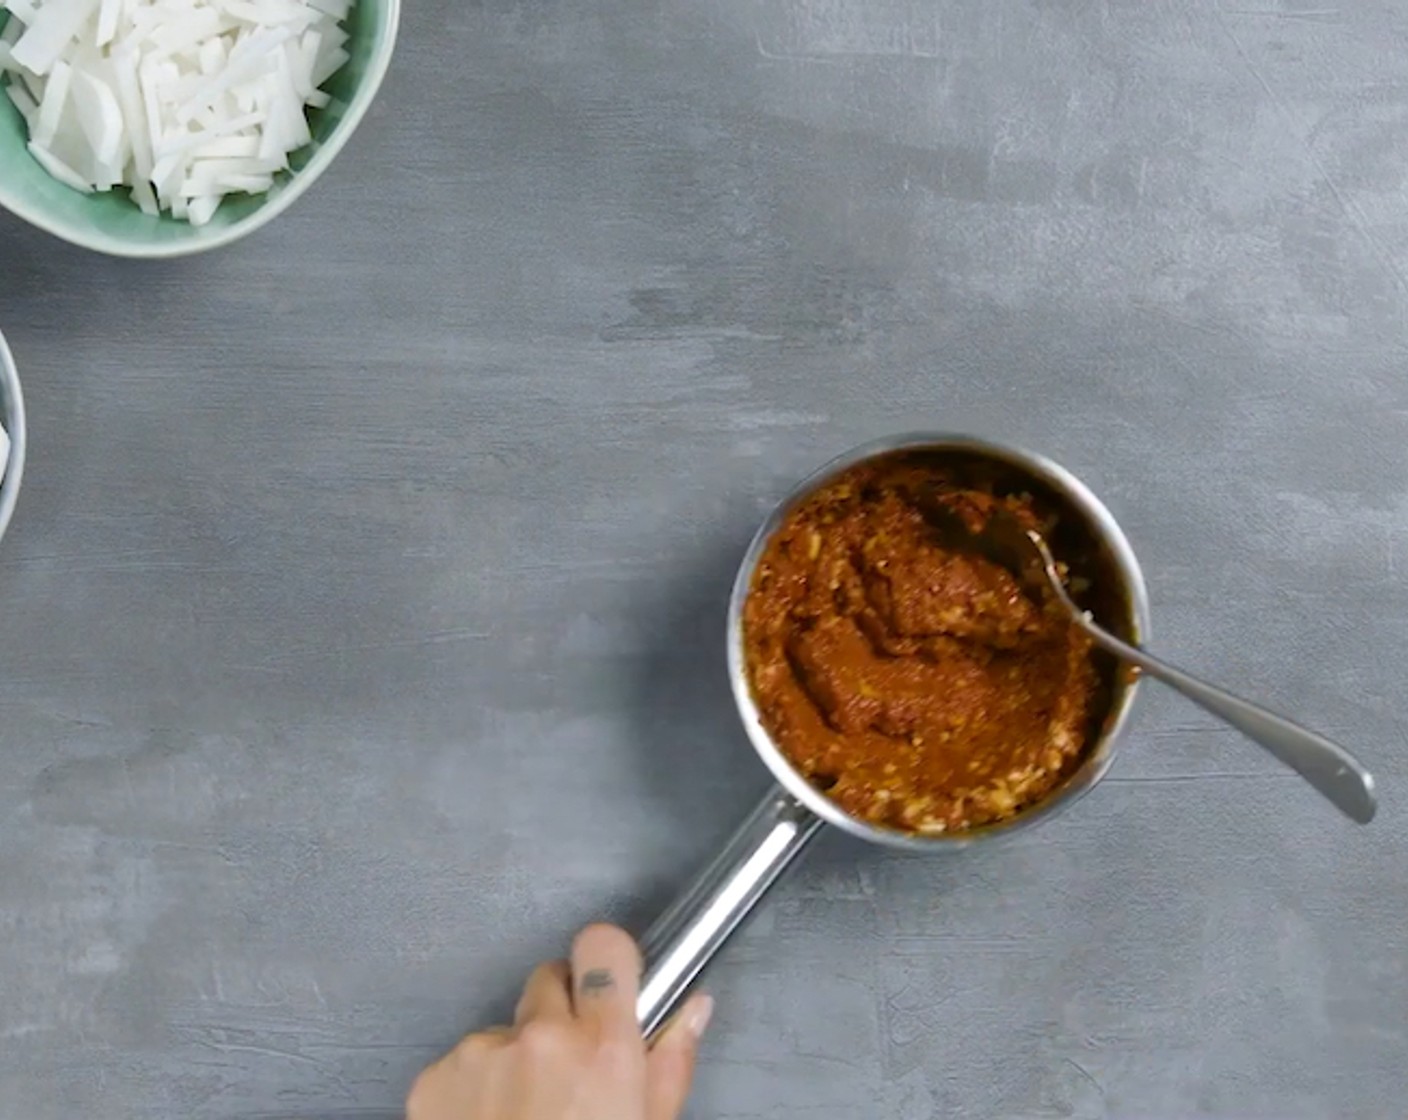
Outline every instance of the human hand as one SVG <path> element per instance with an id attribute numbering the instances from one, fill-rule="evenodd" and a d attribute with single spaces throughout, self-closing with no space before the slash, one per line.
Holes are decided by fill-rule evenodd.
<path id="1" fill-rule="evenodd" d="M 570 960 L 541 964 L 528 980 L 511 1027 L 496 1027 L 471 1035 L 417 1078 L 406 1103 L 407 1120 L 676 1120 L 683 1109 L 692 1080 L 697 1047 L 712 1013 L 712 999 L 700 994 L 690 999 L 649 1049 L 643 1040 L 635 1015 L 642 959 L 632 938 L 616 927 L 595 924 L 582 931 L 574 941 Z"/>

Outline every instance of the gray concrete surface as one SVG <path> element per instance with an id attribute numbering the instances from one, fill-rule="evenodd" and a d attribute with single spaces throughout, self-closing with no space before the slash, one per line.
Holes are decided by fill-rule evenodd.
<path id="1" fill-rule="evenodd" d="M 1251 747 L 1170 696 L 1148 693 L 1134 737 L 1105 787 L 1024 845 L 940 864 L 829 842 L 814 852 L 710 977 L 721 1004 L 691 1115 L 722 1120 L 1120 1117 L 1401 1118 L 1408 1095 L 1408 772 L 1402 694 L 1408 618 L 1408 8 L 1383 2 L 779 0 L 416 3 L 380 105 L 332 173 L 271 230 L 207 259 L 143 266 L 88 257 L 0 216 L 0 313 L 30 395 L 33 455 L 18 515 L 0 553 L 0 1113 L 8 1120 L 378 1120 L 395 1117 L 410 1075 L 463 1030 L 503 1012 L 524 969 L 599 914 L 643 926 L 765 785 L 731 711 L 719 654 L 726 583 L 757 518 L 803 471 L 858 440 L 916 426 L 979 431 L 1044 449 L 1086 477 L 1123 519 L 1147 567 L 1161 649 L 1339 735 L 1378 770 L 1385 797 L 1379 821 L 1358 831 Z"/>

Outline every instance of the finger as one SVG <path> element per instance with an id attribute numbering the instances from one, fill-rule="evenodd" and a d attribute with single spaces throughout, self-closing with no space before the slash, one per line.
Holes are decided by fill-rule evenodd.
<path id="1" fill-rule="evenodd" d="M 463 1065 L 471 1063 L 505 1045 L 511 1037 L 510 1029 L 503 1026 L 494 1026 L 465 1036 L 446 1057 L 445 1061 L 454 1065 Z"/>
<path id="2" fill-rule="evenodd" d="M 592 925 L 582 931 L 574 941 L 571 957 L 571 970 L 573 981 L 573 1007 L 579 1019 L 593 1023 L 604 1029 L 625 1030 L 638 1034 L 635 1006 L 638 993 L 641 964 L 640 953 L 633 939 L 621 929 L 607 925 Z"/>
<path id="3" fill-rule="evenodd" d="M 541 963 L 530 976 L 516 1010 L 514 1022 L 517 1028 L 534 1019 L 569 1019 L 572 1015 L 572 1005 L 570 988 L 570 970 L 567 962 L 561 960 Z"/>
<path id="4" fill-rule="evenodd" d="M 687 1001 L 657 1038 L 647 1060 L 647 1120 L 675 1120 L 682 1112 L 692 1084 L 699 1044 L 712 1016 L 714 1000 L 706 994 L 697 994 Z"/>

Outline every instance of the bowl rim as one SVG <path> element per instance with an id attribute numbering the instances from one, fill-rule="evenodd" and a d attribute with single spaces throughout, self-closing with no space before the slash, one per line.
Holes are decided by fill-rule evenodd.
<path id="1" fill-rule="evenodd" d="M 0 331 L 0 409 L 3 413 L 4 426 L 10 441 L 9 459 L 0 482 L 0 539 L 4 535 L 14 512 L 21 486 L 26 456 L 27 440 L 27 428 L 23 394 L 16 365 L 4 335 Z"/>
<path id="2" fill-rule="evenodd" d="M 101 232 L 78 230 L 49 217 L 42 208 L 28 205 L 0 183 L 0 207 L 38 228 L 70 244 L 110 256 L 129 259 L 167 259 L 192 256 L 224 247 L 262 228 L 292 205 L 326 170 L 359 126 L 384 81 L 398 39 L 401 16 L 401 0 L 385 0 L 387 11 L 386 31 L 368 63 L 367 72 L 332 135 L 314 153 L 306 166 L 292 174 L 279 193 L 242 218 L 210 237 L 156 244 L 134 244 Z"/>

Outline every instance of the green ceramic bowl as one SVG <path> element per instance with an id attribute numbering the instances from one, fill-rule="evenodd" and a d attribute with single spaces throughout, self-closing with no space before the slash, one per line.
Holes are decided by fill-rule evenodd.
<path id="1" fill-rule="evenodd" d="M 109 255 L 139 258 L 166 258 L 198 253 L 233 242 L 267 223 L 294 202 L 332 162 L 365 114 L 381 84 L 393 52 L 400 16 L 400 0 L 357 0 L 348 21 L 350 60 L 324 87 L 333 99 L 326 108 L 309 112 L 313 143 L 291 157 L 292 168 L 267 194 L 256 196 L 235 195 L 225 201 L 209 224 L 198 228 L 168 216 L 154 217 L 143 214 L 123 190 L 89 195 L 74 191 L 50 177 L 28 154 L 26 124 L 8 98 L 0 94 L 0 207 L 69 242 Z M 0 27 L 7 16 L 0 12 Z"/>

